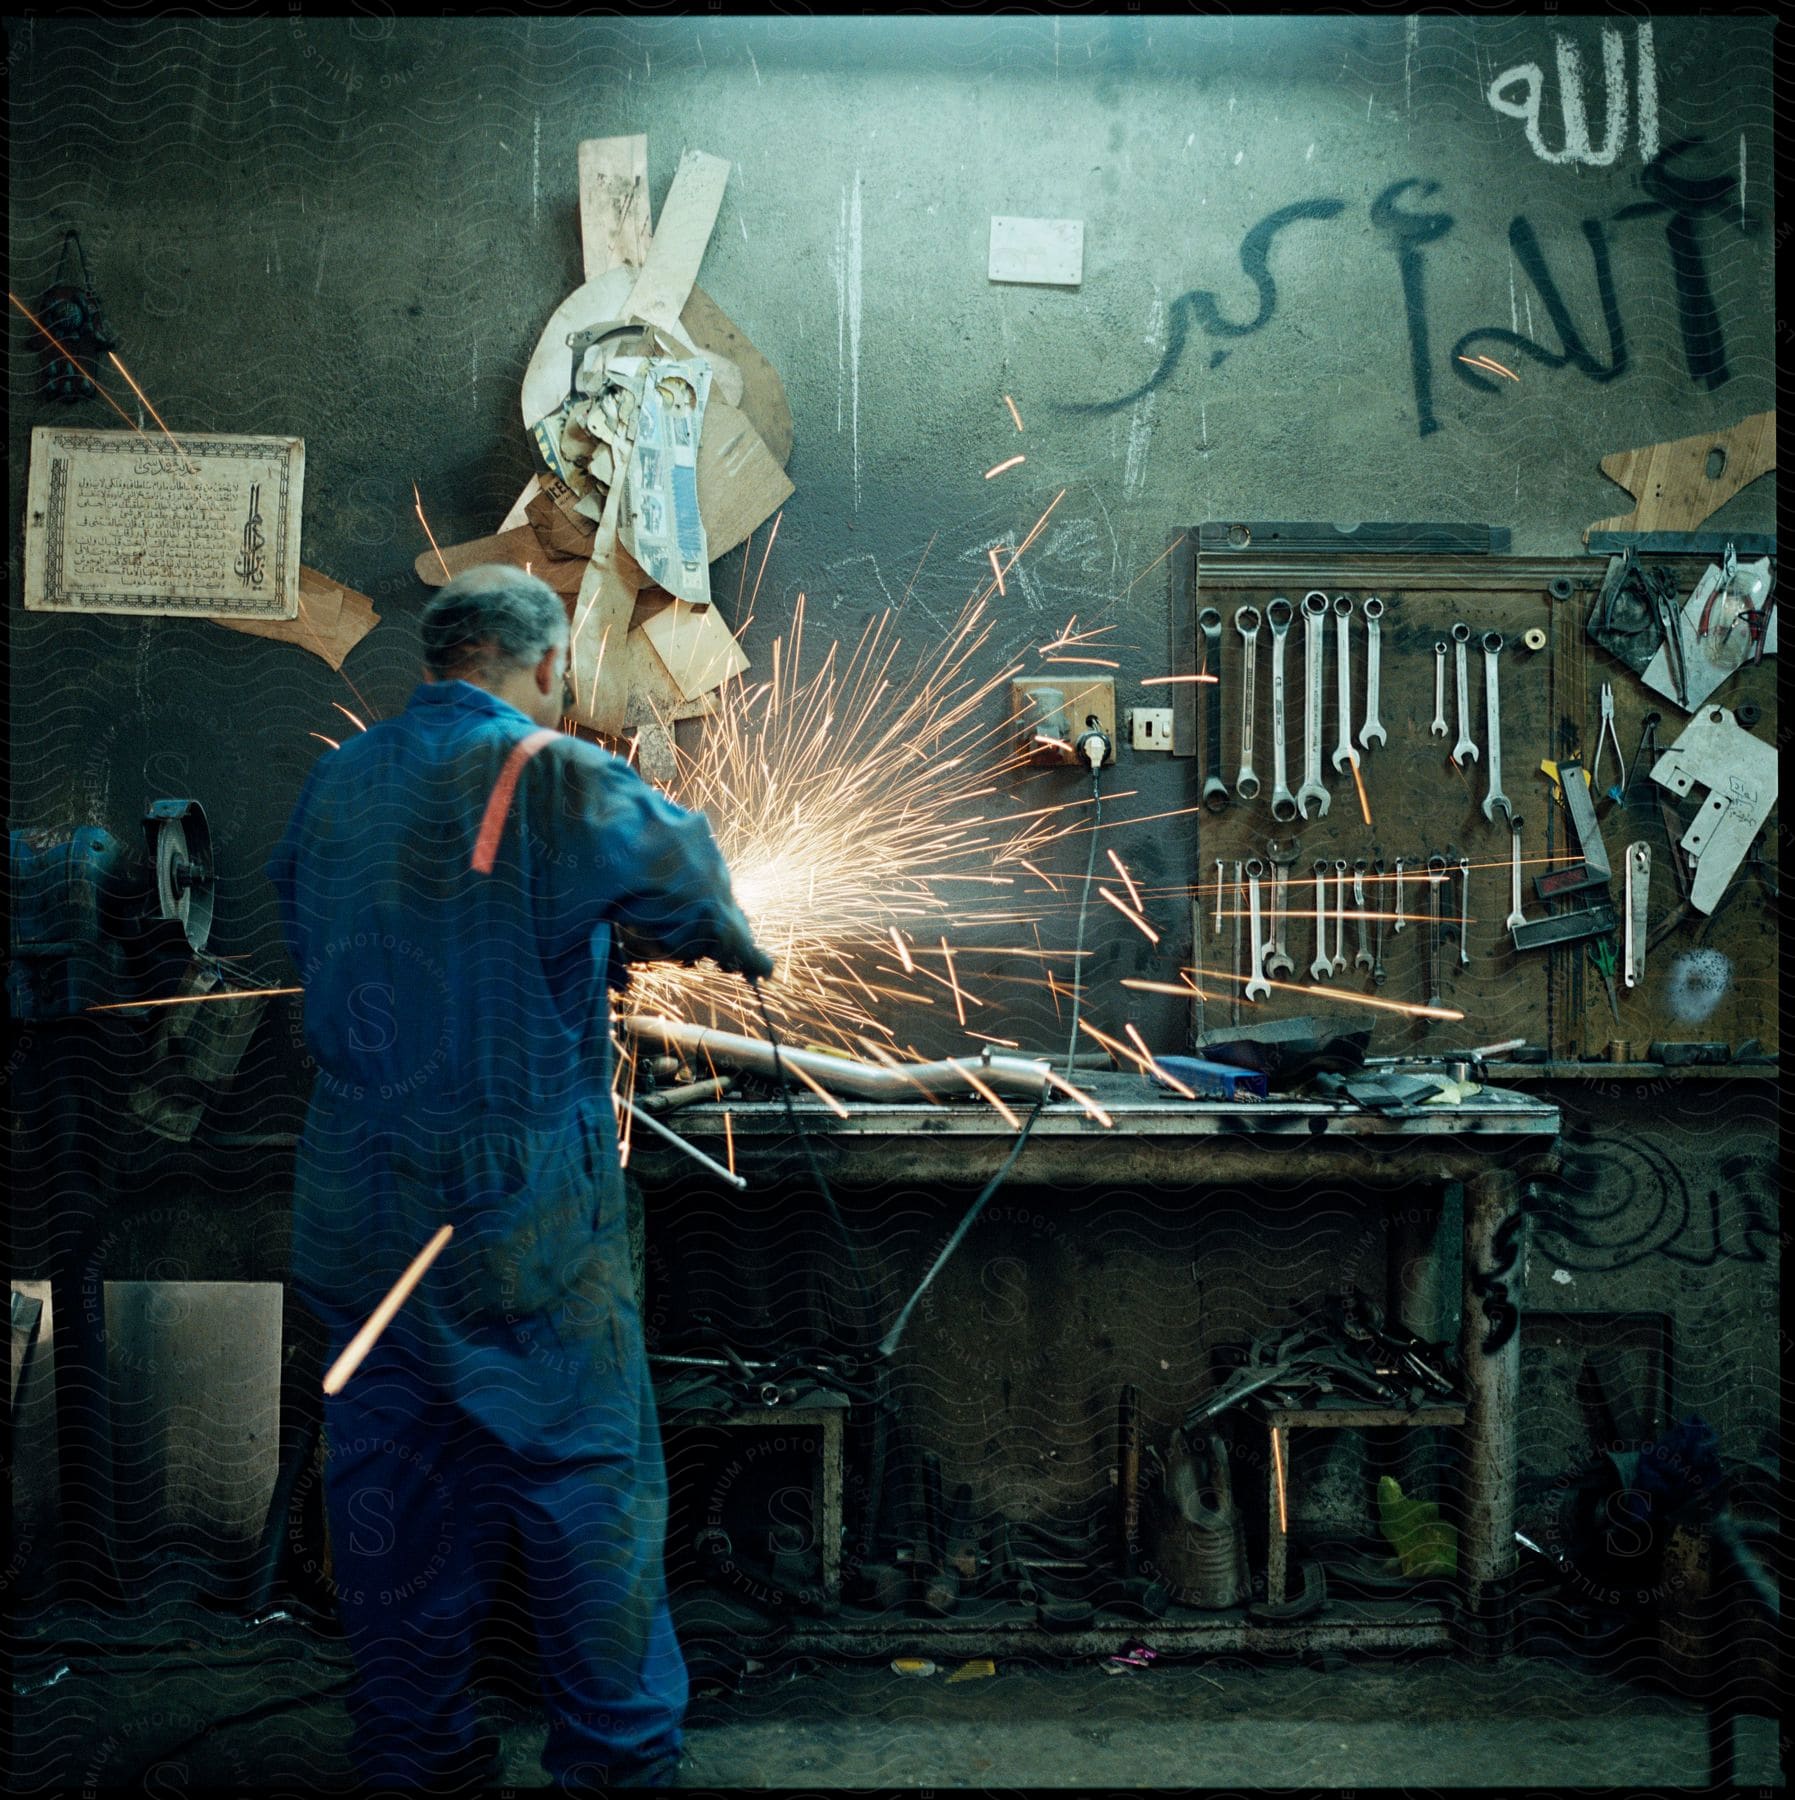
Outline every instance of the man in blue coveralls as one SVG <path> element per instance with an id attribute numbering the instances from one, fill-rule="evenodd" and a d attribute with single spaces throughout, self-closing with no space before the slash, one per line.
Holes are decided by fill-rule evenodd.
<path id="1" fill-rule="evenodd" d="M 477 1626 L 517 1541 L 551 1714 L 544 1766 L 562 1788 L 669 1784 L 678 1761 L 688 1682 L 664 1592 L 666 1479 L 631 1270 L 613 1104 L 607 975 L 624 958 L 705 959 L 758 978 L 773 967 L 754 942 L 705 819 L 665 801 L 622 760 L 552 728 L 563 707 L 569 632 L 562 602 L 547 585 L 511 567 L 470 569 L 443 588 L 422 618 L 426 678 L 405 709 L 317 761 L 270 867 L 285 937 L 304 986 L 305 1030 L 317 1073 L 296 1169 L 293 1275 L 297 1295 L 326 1324 L 333 1359 L 443 1222 L 453 1237 L 327 1413 L 327 1506 L 340 1613 L 356 1659 L 352 1748 L 365 1779 L 379 1787 L 442 1788 L 489 1774 L 469 1687 Z"/>

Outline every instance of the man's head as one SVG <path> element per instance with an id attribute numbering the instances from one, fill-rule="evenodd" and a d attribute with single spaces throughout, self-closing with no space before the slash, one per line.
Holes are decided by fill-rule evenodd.
<path id="1" fill-rule="evenodd" d="M 422 614 L 422 638 L 427 679 L 434 681 L 468 680 L 518 708 L 542 726 L 554 726 L 565 708 L 564 685 L 568 663 L 568 624 L 563 601 L 546 583 L 510 565 L 486 565 L 466 570 L 441 589 Z"/>

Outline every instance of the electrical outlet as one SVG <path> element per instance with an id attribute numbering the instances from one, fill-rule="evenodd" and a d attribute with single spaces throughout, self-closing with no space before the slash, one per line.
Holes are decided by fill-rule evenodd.
<path id="1" fill-rule="evenodd" d="M 1114 679 L 1016 678 L 1011 681 L 1011 715 L 1023 745 L 1045 760 L 1080 761 L 1074 747 L 1081 734 L 1094 727 L 1103 731 L 1111 746 L 1104 763 L 1112 765 L 1118 762 Z M 1038 742 L 1041 737 L 1052 738 L 1054 743 Z"/>
<path id="2" fill-rule="evenodd" d="M 1173 725 L 1173 711 L 1169 708 L 1137 708 L 1129 709 L 1127 716 L 1130 728 L 1132 748 L 1137 751 L 1157 751 L 1170 753 L 1172 747 Z"/>

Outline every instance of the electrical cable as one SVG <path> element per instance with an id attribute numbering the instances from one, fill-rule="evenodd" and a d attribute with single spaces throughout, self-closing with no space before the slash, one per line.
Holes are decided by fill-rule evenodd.
<path id="1" fill-rule="evenodd" d="M 1101 763 L 1101 758 L 1091 768 L 1092 794 L 1095 808 L 1090 847 L 1079 907 L 1073 971 L 1072 1004 L 1072 1019 L 1064 1075 L 1069 1081 L 1073 1072 L 1077 1043 L 1082 993 L 1082 957 L 1088 912 L 1088 905 L 1094 874 L 1102 812 L 1099 782 Z"/>

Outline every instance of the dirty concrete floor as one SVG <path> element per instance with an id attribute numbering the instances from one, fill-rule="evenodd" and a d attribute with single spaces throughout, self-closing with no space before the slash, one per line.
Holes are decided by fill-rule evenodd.
<path id="1" fill-rule="evenodd" d="M 1693 1703 L 1556 1661 L 1514 1659 L 1489 1669 L 1431 1657 L 1343 1659 L 1326 1668 L 1213 1660 L 1108 1677 L 1098 1665 L 1043 1666 L 1000 1661 L 995 1677 L 960 1683 L 899 1678 L 883 1665 L 773 1664 L 733 1697 L 701 1688 L 692 1708 L 681 1785 L 696 1787 L 1248 1787 L 1707 1786 L 1705 1717 Z M 109 1789 L 159 1768 L 190 1785 L 276 1793 L 339 1788 L 351 1780 L 342 1687 L 349 1666 L 340 1643 L 294 1628 L 113 1652 L 27 1653 L 14 1673 L 42 1675 L 66 1658 L 72 1670 L 53 1687 L 15 1700 L 11 1793 Z M 505 1782 L 523 1788 L 542 1786 L 543 1719 L 495 1700 L 488 1717 L 502 1733 Z M 1777 1724 L 1749 1717 L 1736 1726 L 1741 1784 L 1780 1783 Z"/>

